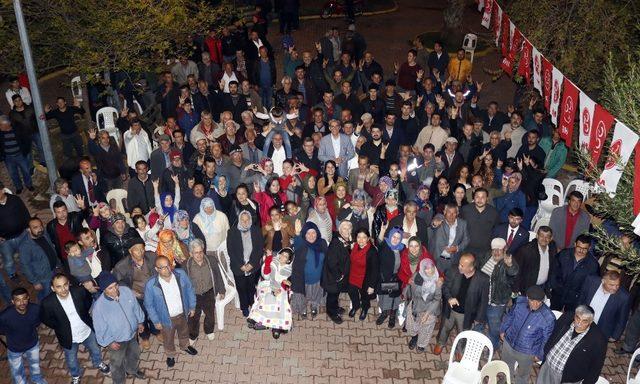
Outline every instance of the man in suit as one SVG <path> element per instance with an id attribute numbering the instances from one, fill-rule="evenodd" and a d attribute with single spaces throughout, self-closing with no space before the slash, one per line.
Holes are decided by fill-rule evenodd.
<path id="1" fill-rule="evenodd" d="M 371 185 L 374 186 L 378 184 L 378 175 L 370 169 L 370 165 L 368 157 L 365 155 L 358 155 L 358 167 L 350 170 L 348 174 L 348 189 L 351 194 L 357 189 L 364 189 L 364 183 L 368 180 Z"/>
<path id="2" fill-rule="evenodd" d="M 223 110 L 231 112 L 233 116 L 233 120 L 238 124 L 242 123 L 242 118 L 241 113 L 249 109 L 245 97 L 239 93 L 239 83 L 234 80 L 229 82 L 229 92 L 223 94 L 222 99 Z"/>
<path id="3" fill-rule="evenodd" d="M 597 275 L 588 276 L 583 284 L 579 304 L 589 305 L 594 311 L 594 321 L 606 337 L 612 342 L 618 340 L 625 328 L 629 316 L 631 301 L 630 294 L 624 287 L 620 287 L 620 273 L 616 271 L 607 271 L 600 279 Z"/>
<path id="4" fill-rule="evenodd" d="M 541 368 L 537 378 L 536 384 L 585 383 L 593 384 L 598 381 L 605 359 L 607 347 L 606 337 L 594 322 L 594 310 L 585 305 L 580 305 L 573 311 L 565 312 L 556 322 L 554 330 L 544 348 L 545 356 L 545 361 Z"/>
<path id="5" fill-rule="evenodd" d="M 591 242 L 591 238 L 585 234 L 581 234 L 576 240 L 574 247 L 565 249 L 559 253 L 555 259 L 555 265 L 552 269 L 552 274 L 550 279 L 551 297 L 551 308 L 554 310 L 572 310 L 578 305 L 584 282 L 589 275 L 598 275 L 599 269 L 599 264 L 595 257 L 589 253 Z"/>
<path id="6" fill-rule="evenodd" d="M 396 121 L 396 113 L 388 109 L 385 114 L 384 126 L 383 131 L 383 140 L 389 144 L 388 148 L 386 152 L 386 158 L 392 161 L 396 161 L 398 157 L 399 148 L 401 144 L 405 143 L 405 139 L 404 132 L 397 126 Z"/>
<path id="7" fill-rule="evenodd" d="M 78 384 L 83 371 L 77 357 L 79 345 L 82 344 L 89 353 L 94 367 L 104 374 L 109 374 L 111 368 L 102 361 L 101 350 L 97 343 L 92 321 L 89 312 L 92 302 L 91 297 L 86 290 L 78 286 L 70 286 L 68 278 L 63 274 L 59 273 L 54 276 L 51 281 L 52 292 L 43 300 L 41 307 L 42 322 L 54 331 L 57 339 L 63 350 L 68 369 L 72 379 L 72 384 Z"/>
<path id="8" fill-rule="evenodd" d="M 171 145 L 171 138 L 168 134 L 163 134 L 159 136 L 159 148 L 155 149 L 150 156 L 151 180 L 156 180 L 160 178 L 165 170 L 171 165 L 170 159 Z"/>
<path id="9" fill-rule="evenodd" d="M 348 175 L 348 162 L 356 153 L 349 137 L 341 132 L 341 125 L 340 121 L 334 119 L 329 122 L 329 127 L 331 134 L 326 136 L 321 139 L 318 155 L 319 160 L 324 163 L 329 160 L 334 160 L 338 166 L 339 171 L 339 175 L 344 176 Z"/>
<path id="10" fill-rule="evenodd" d="M 74 194 L 78 194 L 82 195 L 86 206 L 94 206 L 99 203 L 97 202 L 106 201 L 104 190 L 103 192 L 104 183 L 100 182 L 95 172 L 93 172 L 91 163 L 89 159 L 85 158 L 79 161 L 79 172 L 72 177 L 71 184 L 71 188 Z"/>
<path id="11" fill-rule="evenodd" d="M 422 218 L 417 217 L 418 209 L 417 203 L 414 201 L 407 201 L 403 207 L 403 213 L 390 220 L 385 235 L 385 239 L 390 229 L 396 227 L 400 227 L 403 231 L 402 243 L 407 246 L 410 238 L 416 236 L 419 238 L 422 244 L 426 244 L 428 243 L 427 239 L 428 225 Z"/>
<path id="12" fill-rule="evenodd" d="M 586 210 L 582 209 L 582 205 L 584 197 L 582 193 L 574 190 L 569 194 L 566 206 L 558 207 L 553 210 L 550 220 L 549 225 L 553 229 L 555 239 L 559 249 L 560 250 L 571 247 L 579 235 L 588 231 L 590 224 L 590 217 Z"/>
<path id="13" fill-rule="evenodd" d="M 458 217 L 458 207 L 454 204 L 446 204 L 444 211 L 444 217 L 441 213 L 434 217 L 429 230 L 429 250 L 436 260 L 438 270 L 446 272 L 450 266 L 457 265 L 459 256 L 466 248 L 469 242 L 469 238 L 466 221 Z"/>
<path id="14" fill-rule="evenodd" d="M 515 280 L 513 288 L 515 292 L 524 293 L 530 287 L 535 285 L 547 289 L 552 267 L 555 266 L 555 258 L 557 253 L 557 249 L 553 237 L 552 229 L 547 226 L 542 226 L 538 229 L 536 238 L 518 248 L 514 255 L 516 261 L 520 267 L 520 271 Z"/>
<path id="15" fill-rule="evenodd" d="M 507 246 L 507 253 L 512 254 L 512 255 L 517 253 L 518 249 L 529 241 L 529 233 L 521 224 L 523 220 L 523 211 L 519 208 L 512 208 L 508 214 L 508 223 L 505 223 L 497 225 L 494 230 L 493 236 L 505 239 Z"/>
<path id="16" fill-rule="evenodd" d="M 482 119 L 483 124 L 482 128 L 484 132 L 489 133 L 493 131 L 501 131 L 504 124 L 508 123 L 509 119 L 507 115 L 499 110 L 498 102 L 494 101 L 489 102 L 487 109 L 479 109 L 477 105 L 477 96 L 471 99 L 471 112 L 473 115 Z"/>
<path id="17" fill-rule="evenodd" d="M 441 159 L 445 166 L 445 168 L 442 174 L 449 179 L 453 179 L 456 175 L 459 168 L 465 164 L 463 156 L 457 151 L 458 141 L 455 137 L 448 137 L 445 142 L 444 146 L 444 150 L 439 153 Z"/>
<path id="18" fill-rule="evenodd" d="M 434 354 L 439 355 L 449 339 L 449 334 L 455 325 L 459 332 L 470 329 L 474 326 L 479 328 L 485 322 L 489 293 L 489 279 L 487 275 L 476 270 L 474 254 L 466 253 L 461 256 L 458 265 L 453 265 L 447 271 L 442 291 L 444 306 L 442 317 L 441 326 L 434 349 Z"/>

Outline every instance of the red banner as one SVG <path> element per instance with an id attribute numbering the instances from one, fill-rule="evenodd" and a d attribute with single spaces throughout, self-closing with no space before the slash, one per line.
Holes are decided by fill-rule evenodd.
<path id="1" fill-rule="evenodd" d="M 517 27 L 514 27 L 513 38 L 512 36 L 510 55 L 512 58 L 512 60 L 515 60 L 516 55 L 519 53 L 522 48 L 524 38 L 522 34 Z"/>
<path id="2" fill-rule="evenodd" d="M 558 123 L 560 136 L 565 140 L 567 147 L 572 148 L 572 140 L 575 116 L 579 94 L 578 88 L 565 77 L 563 84 L 563 95 L 560 107 L 560 114 Z"/>
<path id="3" fill-rule="evenodd" d="M 493 24 L 492 28 L 495 36 L 496 41 L 496 45 L 498 48 L 500 39 L 502 24 L 501 22 L 502 14 L 503 13 L 498 3 L 494 2 L 492 9 L 492 15 Z"/>
<path id="4" fill-rule="evenodd" d="M 633 191 L 634 199 L 634 216 L 640 214 L 640 142 L 637 142 L 635 149 L 635 157 L 634 180 Z"/>
<path id="5" fill-rule="evenodd" d="M 501 29 L 501 51 L 503 57 L 507 57 L 509 53 L 510 29 L 510 23 L 509 16 L 504 12 L 502 16 Z"/>
<path id="6" fill-rule="evenodd" d="M 494 0 L 486 0 L 484 6 L 484 11 L 482 20 L 481 25 L 488 29 L 490 26 L 491 19 L 493 7 L 493 4 Z"/>
<path id="7" fill-rule="evenodd" d="M 529 84 L 531 80 L 531 76 L 532 74 L 531 70 L 532 50 L 532 45 L 528 40 L 524 40 L 523 45 L 522 52 L 517 70 L 517 74 L 521 76 L 525 79 L 526 83 Z"/>
<path id="8" fill-rule="evenodd" d="M 542 57 L 542 73 L 543 91 L 544 105 L 545 109 L 549 110 L 550 108 L 552 88 L 552 78 L 553 66 L 546 58 Z"/>
<path id="9" fill-rule="evenodd" d="M 598 104 L 596 104 L 591 132 L 591 138 L 589 148 L 594 166 L 597 165 L 600 156 L 609 131 L 614 121 L 614 118 L 605 108 Z"/>
<path id="10" fill-rule="evenodd" d="M 510 56 L 508 57 L 504 57 L 501 62 L 501 69 L 510 77 L 514 76 L 513 75 L 513 66 L 514 62 L 511 58 Z"/>

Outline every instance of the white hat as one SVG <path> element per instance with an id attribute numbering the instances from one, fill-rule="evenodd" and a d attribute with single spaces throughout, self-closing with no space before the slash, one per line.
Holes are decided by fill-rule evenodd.
<path id="1" fill-rule="evenodd" d="M 456 143 L 457 145 L 458 141 L 455 137 L 451 137 L 451 136 L 446 139 L 446 142 L 455 143 Z"/>
<path id="2" fill-rule="evenodd" d="M 504 249 L 506 245 L 506 241 L 502 238 L 494 238 L 491 242 L 491 249 Z"/>

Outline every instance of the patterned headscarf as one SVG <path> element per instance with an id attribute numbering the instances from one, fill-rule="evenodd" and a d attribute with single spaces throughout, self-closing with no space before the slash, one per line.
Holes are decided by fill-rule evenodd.
<path id="1" fill-rule="evenodd" d="M 252 225 L 252 217 L 250 212 L 246 210 L 244 210 L 239 213 L 238 218 L 237 229 L 241 232 L 246 232 L 250 230 Z M 246 214 L 249 218 L 249 225 L 246 227 L 242 226 L 240 218 L 240 217 Z"/>
<path id="2" fill-rule="evenodd" d="M 401 251 L 404 247 L 404 245 L 401 240 L 397 245 L 393 245 L 391 241 L 392 238 L 394 234 L 398 233 L 400 234 L 400 238 L 402 241 L 403 231 L 400 227 L 394 227 L 389 230 L 389 231 L 386 237 L 385 238 L 385 242 L 390 249 L 394 251 Z"/>
<path id="3" fill-rule="evenodd" d="M 423 279 L 421 296 L 425 301 L 429 294 L 435 292 L 436 287 L 439 276 L 438 272 L 433 262 L 430 259 L 426 258 L 421 261 L 419 265 L 418 272 Z M 431 276 L 427 275 L 425 271 L 428 268 L 433 268 L 434 272 Z"/>
<path id="4" fill-rule="evenodd" d="M 383 184 L 387 185 L 388 188 L 386 189 L 392 189 L 393 187 L 393 183 L 392 179 L 388 176 L 384 176 L 379 179 L 379 184 Z"/>
<path id="5" fill-rule="evenodd" d="M 191 241 L 195 239 L 195 237 L 191 228 L 190 218 L 188 212 L 184 210 L 179 210 L 174 214 L 174 219 L 172 223 L 173 230 L 174 230 L 178 239 L 182 241 L 188 246 Z M 184 220 L 187 220 L 187 228 L 182 228 L 179 222 Z"/>
<path id="6" fill-rule="evenodd" d="M 164 256 L 168 258 L 172 266 L 175 266 L 176 260 L 180 261 L 184 261 L 188 256 L 183 253 L 180 245 L 180 241 L 176 237 L 175 233 L 172 230 L 167 229 L 161 230 L 158 234 L 159 241 L 156 253 L 159 256 Z"/>

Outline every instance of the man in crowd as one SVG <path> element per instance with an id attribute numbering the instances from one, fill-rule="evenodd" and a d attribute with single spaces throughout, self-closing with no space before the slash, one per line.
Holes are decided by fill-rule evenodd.
<path id="1" fill-rule="evenodd" d="M 129 180 L 127 192 L 127 206 L 131 209 L 138 206 L 142 211 L 146 215 L 150 210 L 150 209 L 155 207 L 154 198 L 154 191 L 151 177 L 149 176 L 148 169 L 148 165 L 146 161 L 141 160 L 135 163 L 135 176 Z"/>
<path id="2" fill-rule="evenodd" d="M 67 252 L 65 248 L 65 244 L 70 241 L 75 241 L 80 231 L 83 227 L 86 218 L 90 211 L 85 208 L 84 201 L 81 196 L 76 196 L 76 202 L 81 211 L 77 212 L 69 212 L 64 201 L 57 201 L 53 204 L 54 214 L 54 218 L 47 223 L 46 230 L 55 247 L 58 258 L 61 260 L 65 271 L 69 271 L 69 264 L 67 260 Z"/>
<path id="3" fill-rule="evenodd" d="M 46 119 L 55 119 L 60 128 L 61 138 L 63 145 L 63 152 L 66 157 L 70 157 L 74 149 L 77 157 L 82 157 L 84 154 L 82 137 L 78 131 L 78 127 L 75 121 L 75 115 L 84 115 L 85 111 L 78 99 L 74 98 L 72 106 L 68 106 L 64 97 L 58 97 L 56 101 L 57 108 L 53 109 L 48 103 L 44 107 L 45 115 Z"/>
<path id="4" fill-rule="evenodd" d="M 542 361 L 545 354 L 544 348 L 554 329 L 555 317 L 549 307 L 544 303 L 545 295 L 544 291 L 539 286 L 531 286 L 526 291 L 526 296 L 519 296 L 514 306 L 505 316 L 500 329 L 500 338 L 503 342 L 501 357 L 507 364 L 512 371 L 512 376 L 514 384 L 524 384 L 529 383 L 530 372 L 534 362 Z M 516 369 L 515 362 L 518 364 Z"/>
<path id="5" fill-rule="evenodd" d="M 7 358 L 9 365 L 10 373 L 14 383 L 20 384 L 29 382 L 25 370 L 23 359 L 27 360 L 29 366 L 30 382 L 36 384 L 48 384 L 41 373 L 40 360 L 40 351 L 39 338 L 37 329 L 41 322 L 39 306 L 29 302 L 29 292 L 24 288 L 18 287 L 11 292 L 11 304 L 0 313 L 0 334 L 6 335 Z"/>
<path id="6" fill-rule="evenodd" d="M 491 249 L 491 241 L 493 229 L 499 219 L 497 210 L 492 206 L 487 204 L 489 194 L 486 188 L 480 187 L 473 192 L 473 203 L 465 205 L 461 208 L 461 217 L 466 221 L 469 234 L 469 242 L 466 251 L 479 255 L 486 253 Z"/>
<path id="7" fill-rule="evenodd" d="M 514 284 L 514 292 L 523 293 L 530 287 L 535 285 L 548 290 L 548 283 L 549 279 L 552 274 L 552 269 L 555 265 L 557 250 L 553 237 L 553 231 L 547 226 L 542 226 L 537 231 L 536 238 L 519 248 L 515 255 L 515 259 L 520 267 L 520 272 L 516 277 Z"/>
<path id="8" fill-rule="evenodd" d="M 588 231 L 591 220 L 589 214 L 582 207 L 584 197 L 582 193 L 575 190 L 569 193 L 567 205 L 555 208 L 552 213 L 550 220 L 549 225 L 553 231 L 555 240 L 559 250 L 571 247 L 578 236 Z"/>
<path id="9" fill-rule="evenodd" d="M 341 125 L 340 121 L 334 119 L 329 122 L 329 129 L 331 134 L 322 138 L 318 155 L 319 160 L 325 163 L 329 160 L 334 160 L 338 168 L 338 174 L 346 177 L 348 174 L 347 162 L 354 156 L 355 152 L 350 140 L 344 133 L 341 133 Z"/>
<path id="10" fill-rule="evenodd" d="M 49 294 L 51 279 L 56 268 L 60 265 L 60 261 L 57 256 L 54 246 L 44 228 L 43 222 L 38 217 L 33 217 L 29 221 L 26 235 L 21 242 L 19 246 L 19 251 L 21 271 L 32 285 L 37 294 L 38 301 L 40 301 Z"/>
<path id="11" fill-rule="evenodd" d="M 2 254 L 3 267 L 10 279 L 15 279 L 16 275 L 16 269 L 14 263 L 14 256 L 25 236 L 30 218 L 29 212 L 26 206 L 20 197 L 5 192 L 5 185 L 0 181 L 0 217 L 3 218 L 0 222 L 0 251 Z M 4 281 L 4 279 L 0 278 L 0 292 L 6 303 L 10 300 L 9 290 Z"/>
<path id="12" fill-rule="evenodd" d="M 128 174 L 126 169 L 122 160 L 122 154 L 114 139 L 110 136 L 108 132 L 104 130 L 98 133 L 96 130 L 90 130 L 88 144 L 89 152 L 94 158 L 96 162 L 98 178 L 106 184 L 101 192 L 108 191 L 114 189 L 121 188 L 123 181 L 127 179 Z"/>
<path id="13" fill-rule="evenodd" d="M 177 333 L 181 350 L 190 355 L 197 355 L 197 350 L 189 345 L 189 336 L 188 319 L 195 316 L 196 298 L 192 283 L 186 273 L 180 269 L 172 269 L 168 258 L 159 255 L 154 263 L 157 274 L 149 279 L 145 286 L 144 304 L 150 319 L 158 330 L 162 332 L 167 367 L 172 368 L 175 364 L 175 359 L 177 355 L 174 342 L 175 334 Z"/>
<path id="14" fill-rule="evenodd" d="M 31 138 L 28 132 L 22 127 L 14 126 L 6 116 L 0 114 L 0 160 L 3 161 L 16 190 L 16 194 L 21 194 L 24 186 L 31 192 L 35 191 L 32 181 L 31 175 L 33 167 L 31 163 Z"/>
<path id="15" fill-rule="evenodd" d="M 522 223 L 524 214 L 520 208 L 512 208 L 508 214 L 508 223 L 498 224 L 493 231 L 493 236 L 503 238 L 506 242 L 507 252 L 511 254 L 515 254 L 521 246 L 527 243 L 529 239 L 529 232 L 521 225 Z"/>
<path id="16" fill-rule="evenodd" d="M 458 265 L 458 256 L 465 251 L 469 243 L 469 236 L 466 221 L 458 217 L 458 207 L 454 204 L 446 204 L 444 211 L 444 216 L 441 214 L 436 215 L 432 222 L 429 235 L 430 251 L 436 260 L 438 270 L 446 272 L 450 266 L 454 266 Z"/>
<path id="17" fill-rule="evenodd" d="M 71 188 L 74 194 L 82 196 L 85 207 L 95 207 L 99 202 L 107 200 L 103 188 L 103 183 L 98 178 L 97 174 L 93 172 L 92 165 L 89 159 L 85 158 L 79 161 L 79 172 L 75 175 L 73 177 L 71 181 Z"/>
<path id="18" fill-rule="evenodd" d="M 152 150 L 152 148 L 148 133 L 143 130 L 140 120 L 134 118 L 130 123 L 130 128 L 123 134 L 124 146 L 126 150 L 127 160 L 129 168 L 129 173 L 132 178 L 136 176 L 137 172 L 137 164 L 142 161 L 148 164 Z"/>
<path id="19" fill-rule="evenodd" d="M 592 308 L 581 304 L 573 311 L 567 311 L 557 320 L 552 334 L 545 346 L 545 361 L 541 368 L 537 378 L 536 384 L 587 383 L 597 383 L 605 360 L 607 347 L 607 340 L 599 328 L 594 322 L 594 312 Z"/>
<path id="20" fill-rule="evenodd" d="M 101 235 L 101 244 L 108 252 L 111 257 L 111 264 L 115 265 L 129 254 L 129 244 L 135 239 L 140 237 L 140 236 L 136 229 L 132 228 L 126 223 L 126 219 L 124 215 L 120 213 L 115 213 L 111 219 L 111 227 Z"/>
<path id="21" fill-rule="evenodd" d="M 129 288 L 119 285 L 114 275 L 103 270 L 96 280 L 102 293 L 95 301 L 92 312 L 92 319 L 97 341 L 100 346 L 107 348 L 111 365 L 112 379 L 114 384 L 124 384 L 127 376 L 142 379 L 146 378 L 144 372 L 138 369 L 140 354 L 137 335 L 143 331 L 144 314 L 133 293 Z"/>
<path id="22" fill-rule="evenodd" d="M 89 312 L 92 302 L 91 297 L 85 289 L 75 285 L 71 286 L 67 277 L 59 272 L 51 280 L 51 292 L 42 302 L 41 311 L 42 322 L 54 331 L 58 342 L 63 349 L 67 366 L 72 379 L 72 384 L 79 384 L 82 373 L 77 356 L 80 343 L 89 351 L 93 366 L 105 375 L 110 373 L 110 367 L 102 361 L 100 348 L 97 343 L 92 321 Z"/>
<path id="23" fill-rule="evenodd" d="M 594 321 L 605 336 L 610 342 L 617 341 L 621 336 L 625 328 L 629 315 L 631 303 L 631 297 L 626 288 L 620 286 L 620 273 L 616 271 L 608 271 L 603 274 L 602 279 L 595 275 L 588 276 L 585 280 L 582 288 L 579 303 L 587 305 L 594 310 Z"/>
<path id="24" fill-rule="evenodd" d="M 593 255 L 589 252 L 591 245 L 591 239 L 586 233 L 578 236 L 574 244 L 574 247 L 565 249 L 558 254 L 555 259 L 555 265 L 552 269 L 552 273 L 549 283 L 551 290 L 551 308 L 555 310 L 572 310 L 578 305 L 584 282 L 589 275 L 597 275 L 599 271 L 599 264 Z"/>

